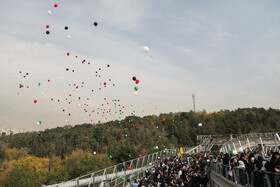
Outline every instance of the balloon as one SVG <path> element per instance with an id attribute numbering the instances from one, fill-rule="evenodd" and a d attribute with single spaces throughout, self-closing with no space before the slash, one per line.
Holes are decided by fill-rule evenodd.
<path id="1" fill-rule="evenodd" d="M 119 178 L 120 177 L 117 173 L 116 177 Z"/>
<path id="2" fill-rule="evenodd" d="M 202 125 L 202 123 L 199 123 L 198 126 L 201 127 Z"/>
<path id="3" fill-rule="evenodd" d="M 106 86 L 107 83 L 106 82 L 102 83 Z"/>
<path id="4" fill-rule="evenodd" d="M 34 100 L 34 103 L 37 103 L 37 100 Z"/>
<path id="5" fill-rule="evenodd" d="M 128 156 L 131 158 L 131 155 Z"/>
<path id="6" fill-rule="evenodd" d="M 137 78 L 135 82 L 137 84 L 139 84 L 139 80 Z"/>
<path id="7" fill-rule="evenodd" d="M 48 14 L 52 14 L 52 12 L 50 11 L 48 11 Z"/>
<path id="8" fill-rule="evenodd" d="M 37 123 L 38 125 L 42 123 L 42 121 L 38 121 Z"/>
<path id="9" fill-rule="evenodd" d="M 67 55 L 68 56 L 71 54 L 68 52 Z"/>
<path id="10" fill-rule="evenodd" d="M 67 38 L 70 39 L 71 39 L 71 35 L 68 35 Z"/>
<path id="11" fill-rule="evenodd" d="M 142 49 L 144 53 L 148 53 L 149 52 L 149 48 L 146 46 L 145 45 Z"/>
<path id="12" fill-rule="evenodd" d="M 152 121 L 151 125 L 153 126 L 154 124 Z"/>
<path id="13" fill-rule="evenodd" d="M 165 122 L 167 120 L 164 118 L 163 117 L 162 122 Z"/>
<path id="14" fill-rule="evenodd" d="M 136 81 L 136 77 L 134 75 L 132 78 L 133 81 Z"/>
<path id="15" fill-rule="evenodd" d="M 137 85 L 136 87 L 135 85 L 134 90 L 137 91 L 138 89 Z"/>
<path id="16" fill-rule="evenodd" d="M 112 155 L 110 155 L 109 158 L 112 159 Z"/>
<path id="17" fill-rule="evenodd" d="M 143 155 L 139 155 L 140 159 L 142 156 Z"/>
<path id="18" fill-rule="evenodd" d="M 123 178 L 122 176 L 121 180 L 125 180 L 124 176 Z"/>
<path id="19" fill-rule="evenodd" d="M 96 26 L 99 24 L 96 22 L 94 22 L 93 25 Z"/>
<path id="20" fill-rule="evenodd" d="M 56 4 L 54 4 L 55 9 L 57 7 L 59 6 Z"/>
<path id="21" fill-rule="evenodd" d="M 68 26 L 65 26 L 65 30 L 68 30 Z"/>
<path id="22" fill-rule="evenodd" d="M 138 93 L 136 92 L 134 92 L 134 94 L 136 97 Z"/>
<path id="23" fill-rule="evenodd" d="M 47 35 L 50 34 L 50 31 L 47 30 L 46 33 Z"/>
<path id="24" fill-rule="evenodd" d="M 129 170 L 131 170 L 131 167 L 126 168 Z"/>
<path id="25" fill-rule="evenodd" d="M 93 152 L 94 156 L 96 153 L 97 152 Z"/>
<path id="26" fill-rule="evenodd" d="M 49 28 L 49 25 L 46 25 L 46 28 Z"/>

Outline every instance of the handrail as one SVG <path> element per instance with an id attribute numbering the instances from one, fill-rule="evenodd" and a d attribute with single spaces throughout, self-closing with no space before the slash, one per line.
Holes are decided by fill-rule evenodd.
<path id="1" fill-rule="evenodd" d="M 121 175 L 119 176 L 124 176 L 131 173 L 139 171 L 142 168 L 149 166 L 150 163 L 155 161 L 158 160 L 158 156 L 161 159 L 171 156 L 173 154 L 178 154 L 179 150 L 179 148 L 174 148 L 176 149 L 167 149 L 149 154 L 141 157 L 142 158 L 138 158 L 134 159 L 108 167 L 101 170 L 90 173 L 73 179 L 56 184 L 45 186 L 48 187 L 54 187 L 67 186 L 67 184 L 73 184 L 78 185 L 80 180 L 86 180 L 87 177 L 88 183 L 94 183 L 94 178 L 97 178 L 98 176 L 105 176 L 106 179 L 111 177 L 116 178 L 117 173 Z M 198 152 L 202 146 L 200 145 L 193 148 L 183 148 L 184 153 L 185 152 Z M 127 171 L 127 166 L 131 167 L 131 172 Z M 103 178 L 99 177 L 98 180 L 103 180 Z"/>

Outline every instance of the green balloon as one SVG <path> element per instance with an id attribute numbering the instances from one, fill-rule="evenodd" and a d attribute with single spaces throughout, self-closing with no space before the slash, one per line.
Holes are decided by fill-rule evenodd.
<path id="1" fill-rule="evenodd" d="M 134 90 L 137 91 L 138 89 L 137 85 L 136 87 L 135 85 Z"/>
<path id="2" fill-rule="evenodd" d="M 120 177 L 117 173 L 116 177 L 119 178 Z"/>
<path id="3" fill-rule="evenodd" d="M 42 85 L 40 84 L 42 83 L 38 83 L 38 86 Z"/>
<path id="4" fill-rule="evenodd" d="M 158 137 L 161 138 L 161 136 Z"/>
<path id="5" fill-rule="evenodd" d="M 131 155 L 128 156 L 131 158 Z"/>
<path id="6" fill-rule="evenodd" d="M 112 159 L 112 155 L 110 155 L 109 158 Z"/>
<path id="7" fill-rule="evenodd" d="M 123 178 L 122 176 L 121 180 L 125 180 L 124 176 Z"/>

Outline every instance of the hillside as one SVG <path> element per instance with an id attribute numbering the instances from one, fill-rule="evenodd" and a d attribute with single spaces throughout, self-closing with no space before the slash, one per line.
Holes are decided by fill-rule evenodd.
<path id="1" fill-rule="evenodd" d="M 0 158 L 1 162 L 0 173 L 0 184 L 7 186 L 21 184 L 21 186 L 37 186 L 43 184 L 48 184 L 55 183 L 74 178 L 90 172 L 98 170 L 104 167 L 159 150 L 172 147 L 189 146 L 194 146 L 196 143 L 196 136 L 203 134 L 241 134 L 253 132 L 275 132 L 280 130 L 280 111 L 276 109 L 250 108 L 245 108 L 233 111 L 225 110 L 213 113 L 201 112 L 194 113 L 193 111 L 176 113 L 162 114 L 158 116 L 147 116 L 142 118 L 134 116 L 130 116 L 121 121 L 112 121 L 102 124 L 90 125 L 92 124 L 86 124 L 71 126 L 59 127 L 52 129 L 48 129 L 39 133 L 24 133 L 0 138 Z M 27 175 L 31 177 L 26 181 L 23 177 Z M 203 123 L 202 127 L 198 127 L 198 123 Z"/>

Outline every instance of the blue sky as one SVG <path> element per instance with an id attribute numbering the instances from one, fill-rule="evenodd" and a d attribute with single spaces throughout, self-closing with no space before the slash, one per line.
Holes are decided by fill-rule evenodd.
<path id="1" fill-rule="evenodd" d="M 88 122 L 106 121 L 129 115 L 134 109 L 136 115 L 145 115 L 169 112 L 188 111 L 192 109 L 192 93 L 196 95 L 197 110 L 216 111 L 223 109 L 233 110 L 237 108 L 250 107 L 279 108 L 280 104 L 280 2 L 275 0 L 219 1 L 173 1 L 169 0 L 139 1 L 121 0 L 117 1 L 101 0 L 94 1 L 84 0 L 33 1 L 29 0 L 0 1 L 0 15 L 1 19 L 0 32 L 0 53 L 1 57 L 0 70 L 0 127 L 37 130 L 70 124 L 77 124 Z M 114 108 L 112 102 L 106 109 L 110 108 L 115 112 L 105 118 L 93 112 L 91 117 L 87 111 L 101 109 L 105 99 L 110 100 L 115 98 L 121 100 Z M 134 96 L 132 76 L 136 76 L 140 81 L 138 95 Z M 83 89 L 73 89 L 73 83 L 81 84 L 85 83 Z M 149 55 L 142 52 L 142 46 L 147 46 L 151 49 Z M 100 83 L 108 81 L 108 86 L 99 90 Z M 46 25 L 50 25 L 50 35 L 45 35 Z M 81 64 L 82 59 L 90 61 L 91 65 Z M 26 86 L 21 89 L 17 88 L 20 83 Z M 23 79 L 23 73 L 30 73 L 27 77 Z M 66 67 L 76 72 L 66 72 Z M 98 22 L 98 27 L 93 26 L 94 21 Z M 41 125 L 35 124 L 39 120 L 43 121 Z M 57 8 L 52 7 L 55 3 L 59 4 Z M 97 70 L 101 78 L 95 76 Z M 69 27 L 68 31 L 63 30 L 65 26 Z M 38 100 L 37 104 L 32 103 L 34 99 Z M 124 112 L 120 116 L 119 109 Z M 41 87 L 36 86 L 40 81 Z M 53 14 L 48 14 L 49 9 Z M 71 34 L 71 39 L 66 38 Z M 70 51 L 70 56 L 65 55 Z M 54 98 L 55 102 L 49 99 Z"/>

